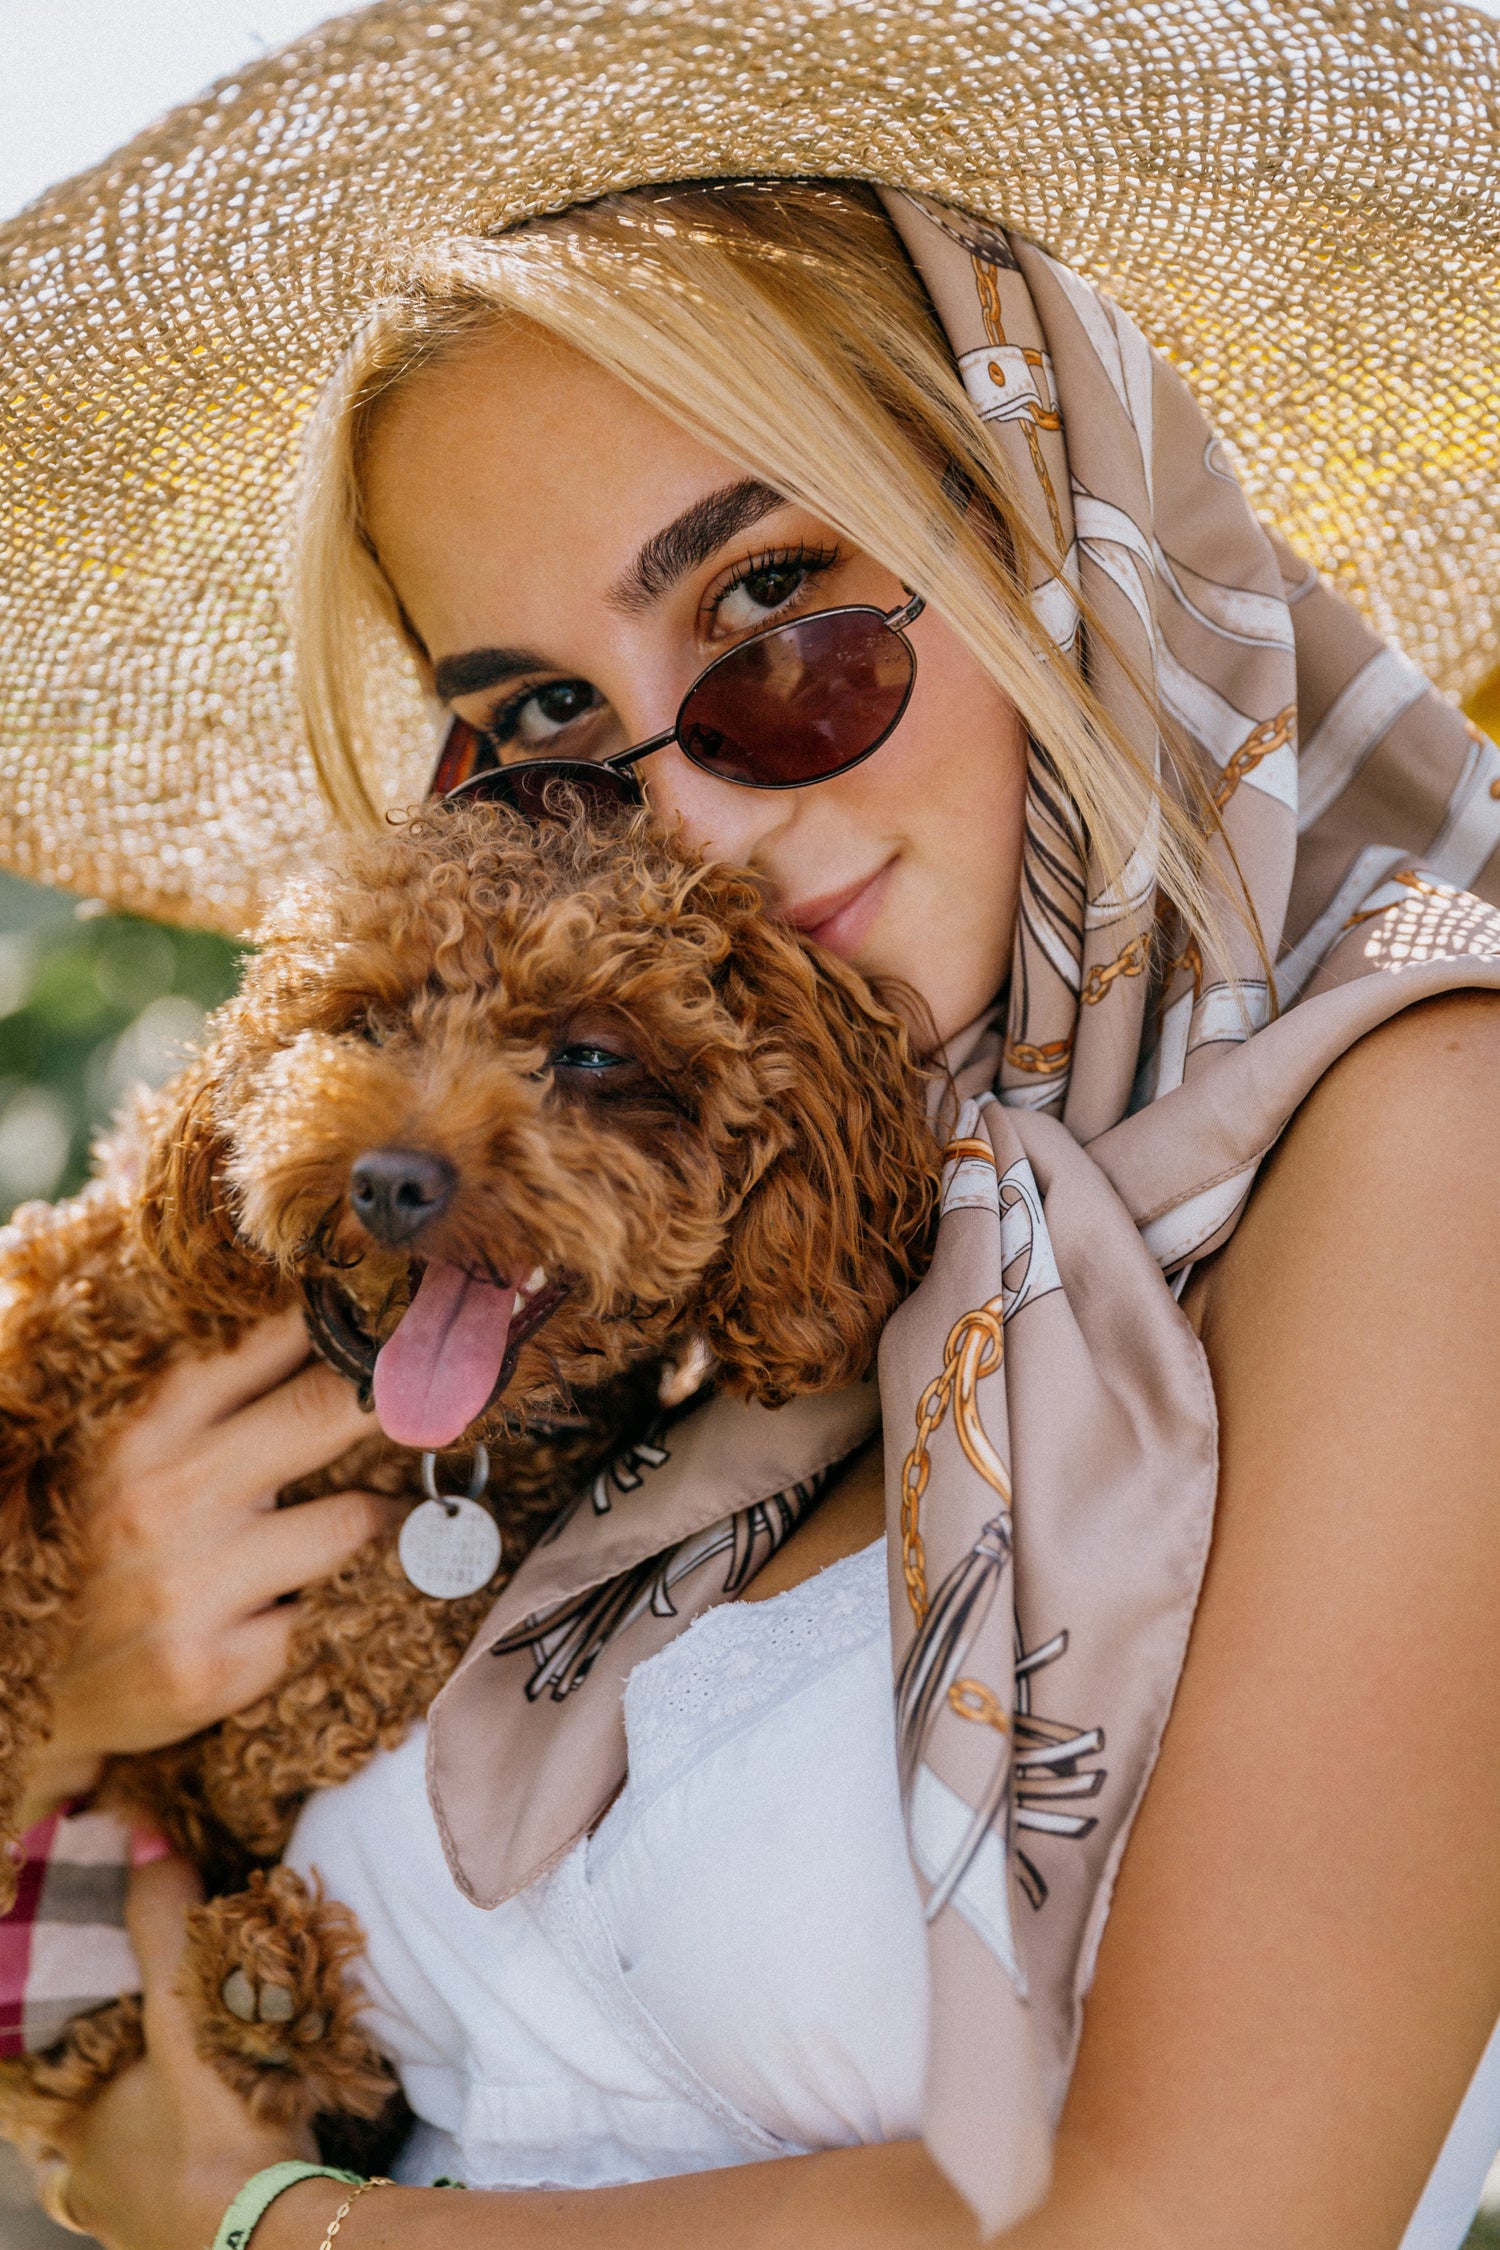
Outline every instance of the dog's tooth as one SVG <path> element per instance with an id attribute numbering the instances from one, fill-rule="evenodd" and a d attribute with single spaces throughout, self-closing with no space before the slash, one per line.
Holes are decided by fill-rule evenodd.
<path id="1" fill-rule="evenodd" d="M 517 1301 L 518 1305 L 534 1296 L 545 1286 L 546 1278 L 545 1269 L 539 1265 L 533 1269 L 517 1292 Z"/>

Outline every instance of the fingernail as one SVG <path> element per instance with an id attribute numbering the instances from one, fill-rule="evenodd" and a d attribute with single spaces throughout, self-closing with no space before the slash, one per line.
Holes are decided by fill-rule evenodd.
<path id="1" fill-rule="evenodd" d="M 154 1829 L 139 1828 L 132 1831 L 129 1849 L 129 1864 L 132 1869 L 139 1869 L 171 1857 L 174 1851 L 167 1839 Z"/>

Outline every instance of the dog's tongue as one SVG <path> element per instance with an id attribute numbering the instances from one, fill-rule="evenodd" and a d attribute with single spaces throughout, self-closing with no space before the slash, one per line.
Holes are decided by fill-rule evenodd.
<path id="1" fill-rule="evenodd" d="M 504 1359 L 516 1291 L 476 1278 L 451 1263 L 428 1263 L 415 1298 L 375 1360 L 373 1396 L 382 1429 L 394 1442 L 425 1450 L 437 1449 L 455 1440 L 488 1403 Z"/>

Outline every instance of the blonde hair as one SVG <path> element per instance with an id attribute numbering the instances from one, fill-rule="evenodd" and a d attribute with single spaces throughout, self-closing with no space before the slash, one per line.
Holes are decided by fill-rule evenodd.
<path id="1" fill-rule="evenodd" d="M 923 288 L 873 190 L 840 182 L 704 183 L 617 195 L 489 238 L 456 238 L 424 253 L 405 288 L 371 315 L 329 384 L 308 439 L 293 596 L 306 727 L 327 798 L 346 823 L 366 826 L 378 816 L 367 778 L 378 766 L 367 684 L 372 636 L 399 634 L 418 649 L 363 526 L 362 466 L 379 410 L 425 366 L 512 321 L 532 322 L 592 358 L 682 426 L 820 517 L 926 597 L 1009 697 L 1054 765 L 1104 882 L 1113 885 L 1136 838 L 1156 832 L 1161 890 L 1204 951 L 1221 964 L 1223 884 L 1206 850 L 1218 822 L 1188 768 L 1166 787 L 1101 708 L 1072 659 L 1046 644 L 1027 602 L 1024 522 L 1005 469 L 974 412 Z"/>

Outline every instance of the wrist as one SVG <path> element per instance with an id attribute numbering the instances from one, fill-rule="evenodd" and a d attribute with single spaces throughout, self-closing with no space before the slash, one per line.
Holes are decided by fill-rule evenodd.
<path id="1" fill-rule="evenodd" d="M 350 2188 L 330 2178 L 309 2178 L 281 2193 L 266 2211 L 246 2250 L 318 2250 L 337 2212 L 350 2195 Z"/>
<path id="2" fill-rule="evenodd" d="M 202 2169 L 192 2181 L 188 2197 L 199 2239 L 219 2250 L 315 2250 L 349 2196 L 368 2183 L 359 2175 L 301 2157 L 273 2159 L 248 2176 L 242 2164 L 229 2171 L 222 2164 Z"/>

